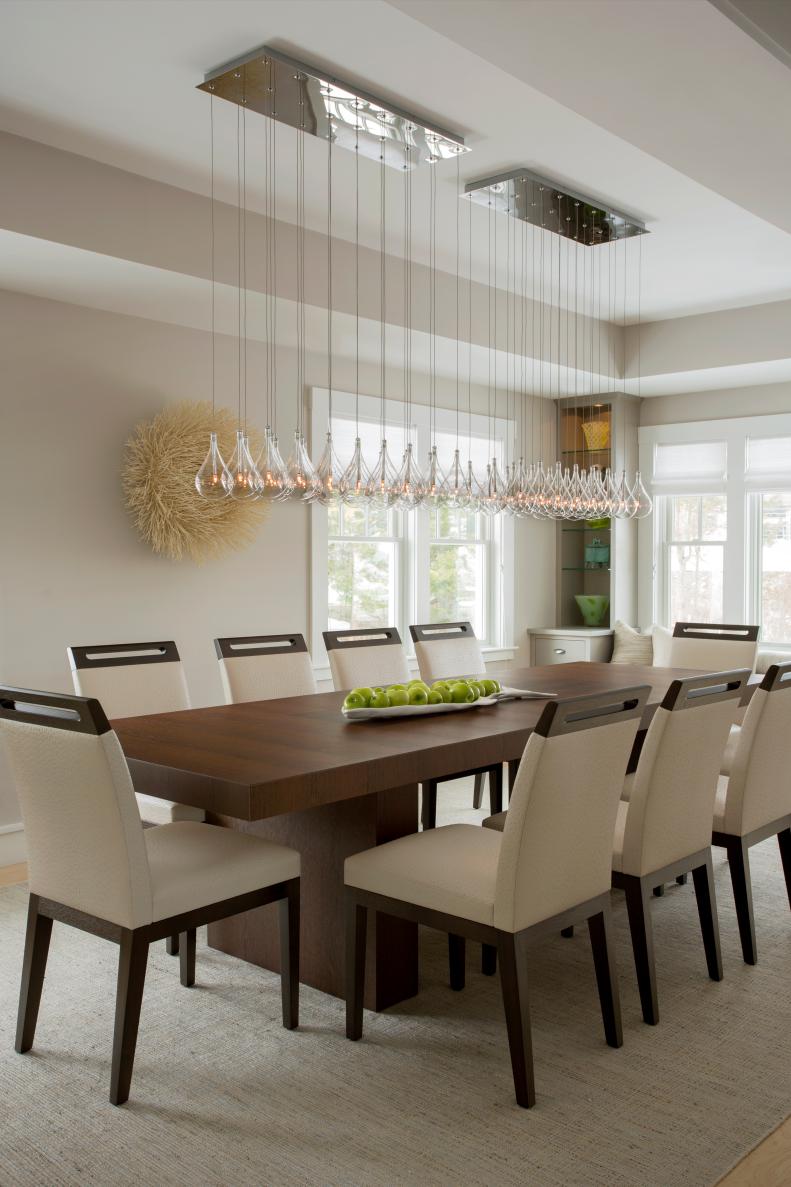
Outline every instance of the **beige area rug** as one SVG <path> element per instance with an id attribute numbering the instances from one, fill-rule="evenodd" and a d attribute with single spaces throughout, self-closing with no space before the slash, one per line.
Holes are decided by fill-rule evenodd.
<path id="1" fill-rule="evenodd" d="M 516 1185 L 535 1187 L 690 1187 L 712 1184 L 791 1111 L 791 923 L 776 842 L 767 842 L 752 852 L 760 964 L 750 969 L 741 961 L 727 863 L 714 853 L 726 979 L 719 985 L 707 980 L 692 887 L 674 887 L 653 904 L 662 1020 L 656 1029 L 641 1022 L 622 894 L 614 896 L 626 1045 L 616 1052 L 604 1044 L 587 935 L 550 939 L 533 954 L 532 1004 L 538 1104 L 528 1112 L 515 1106 L 498 981 L 479 975 L 479 948 L 469 945 L 467 990 L 457 995 L 447 987 L 445 942 L 436 932 L 422 934 L 422 993 L 384 1015 L 366 1014 L 364 1041 L 354 1045 L 344 1038 L 344 1003 L 302 987 L 300 1031 L 288 1033 L 279 1026 L 279 979 L 199 944 L 196 989 L 180 988 L 177 963 L 157 944 L 150 960 L 131 1101 L 117 1110 L 107 1100 L 117 950 L 113 945 L 56 924 L 34 1053 L 18 1057 L 12 1047 L 26 904 L 24 887 L 0 891 L 0 1182 L 3 1186 L 220 1185 Z M 467 791 L 440 790 L 446 818 L 476 820 Z"/>

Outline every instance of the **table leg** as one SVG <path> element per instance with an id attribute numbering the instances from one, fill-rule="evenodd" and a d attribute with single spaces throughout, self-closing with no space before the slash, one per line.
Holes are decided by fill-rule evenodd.
<path id="1" fill-rule="evenodd" d="M 418 796 L 416 784 L 254 822 L 209 815 L 209 822 L 247 832 L 296 848 L 302 855 L 300 981 L 335 996 L 345 998 L 343 862 L 347 856 L 418 830 Z M 370 911 L 365 1006 L 379 1011 L 418 993 L 418 960 L 417 925 L 381 914 L 376 921 Z M 272 905 L 210 925 L 208 932 L 208 945 L 263 967 L 279 971 L 279 945 L 276 907 Z"/>

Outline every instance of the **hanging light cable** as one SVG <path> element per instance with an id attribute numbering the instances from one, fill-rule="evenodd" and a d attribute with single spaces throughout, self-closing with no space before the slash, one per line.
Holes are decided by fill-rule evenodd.
<path id="1" fill-rule="evenodd" d="M 215 258 L 216 241 L 215 230 L 215 149 L 214 126 L 214 98 L 213 86 L 209 104 L 210 116 L 210 274 L 211 302 L 210 325 L 211 349 L 211 390 L 212 424 L 214 424 L 216 405 L 216 291 Z M 211 430 L 209 448 L 205 459 L 195 477 L 195 486 L 199 495 L 206 499 L 215 501 L 226 498 L 232 484 L 232 478 L 219 449 L 217 433 Z"/>
<path id="2" fill-rule="evenodd" d="M 365 500 L 368 477 L 362 453 L 361 441 L 359 433 L 359 410 L 360 388 L 359 378 L 360 360 L 360 275 L 359 252 L 359 202 L 360 196 L 359 173 L 359 132 L 362 119 L 360 112 L 361 101 L 354 99 L 353 105 L 356 109 L 354 150 L 355 154 L 355 440 L 353 454 L 341 477 L 339 485 L 339 494 L 344 503 L 355 504 Z"/>
<path id="3" fill-rule="evenodd" d="M 386 264 L 387 257 L 386 224 L 387 207 L 386 200 L 385 147 L 386 139 L 384 118 L 380 122 L 379 188 L 380 206 L 379 249 L 380 283 L 380 448 L 376 463 L 370 473 L 366 486 L 366 495 L 373 506 L 382 509 L 392 506 L 396 498 L 396 473 L 390 459 L 386 434 L 386 287 L 387 283 Z"/>

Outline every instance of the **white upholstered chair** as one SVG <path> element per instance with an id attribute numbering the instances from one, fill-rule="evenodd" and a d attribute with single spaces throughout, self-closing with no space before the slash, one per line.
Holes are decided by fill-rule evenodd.
<path id="1" fill-rule="evenodd" d="M 676 622 L 669 648 L 668 666 L 673 667 L 721 671 L 739 668 L 753 669 L 755 665 L 759 627 L 752 625 L 728 625 L 682 622 Z"/>
<path id="2" fill-rule="evenodd" d="M 300 856 L 296 851 L 247 834 L 187 821 L 143 829 L 123 752 L 98 700 L 0 686 L 0 731 L 19 797 L 27 842 L 30 896 L 15 1049 L 25 1053 L 33 1044 L 53 921 L 62 921 L 120 945 L 110 1096 L 112 1104 L 122 1104 L 129 1096 L 149 944 L 172 934 L 181 934 L 180 956 L 182 985 L 194 984 L 196 927 L 275 901 L 280 904 L 283 1024 L 289 1029 L 298 1025 Z"/>
<path id="3" fill-rule="evenodd" d="M 486 670 L 479 644 L 470 622 L 415 625 L 409 627 L 414 644 L 416 657 L 422 679 L 429 684 L 453 676 L 482 676 Z"/>
<path id="4" fill-rule="evenodd" d="M 466 938 L 497 948 L 517 1103 L 528 1108 L 535 1102 L 528 995 L 528 945 L 545 934 L 579 921 L 588 920 L 606 1039 L 615 1048 L 623 1043 L 610 913 L 610 880 L 612 840 L 622 780 L 649 690 L 643 687 L 548 704 L 523 753 L 503 831 L 460 825 L 444 826 L 395 840 L 346 859 L 347 1037 L 359 1040 L 362 1032 L 367 911 L 373 909 L 448 932 L 451 988 L 459 990 L 464 987 Z"/>
<path id="5" fill-rule="evenodd" d="M 393 627 L 365 628 L 323 632 L 334 688 L 339 691 L 346 691 L 355 687 L 378 686 L 408 682 L 410 676 L 406 657 L 398 630 Z"/>
<path id="6" fill-rule="evenodd" d="M 76 695 L 99 699 L 108 718 L 113 719 L 182 710 L 191 708 L 185 676 L 176 643 L 172 641 L 73 647 L 66 648 Z M 177 803 L 143 793 L 137 793 L 137 800 L 142 820 L 150 826 L 181 820 L 201 822 L 206 819 L 203 809 Z"/>
<path id="7" fill-rule="evenodd" d="M 487 671 L 471 622 L 454 623 L 411 625 L 410 629 L 421 678 L 430 685 L 437 680 L 453 676 L 481 676 Z M 502 768 L 488 768 L 463 774 L 474 774 L 473 807 L 479 809 L 482 802 L 484 776 L 488 776 L 489 786 L 490 810 L 494 814 L 502 809 Z M 437 788 L 435 784 L 423 784 L 423 827 L 434 827 L 436 823 L 436 806 Z"/>
<path id="8" fill-rule="evenodd" d="M 757 952 L 748 851 L 751 846 L 777 834 L 790 906 L 791 902 L 791 661 L 771 666 L 749 702 L 741 729 L 732 731 L 727 750 L 727 774 L 720 776 L 715 803 L 712 844 L 725 847 L 728 856 L 743 955 L 746 964 L 756 964 Z"/>
<path id="9" fill-rule="evenodd" d="M 251 636 L 215 639 L 214 644 L 218 659 L 225 698 L 229 704 L 313 694 L 318 692 L 310 656 L 302 634 L 284 634 L 279 635 Z"/>
<path id="10" fill-rule="evenodd" d="M 745 669 L 674 681 L 650 723 L 634 775 L 627 778 L 617 815 L 613 856 L 613 886 L 625 890 L 643 1017 L 647 1023 L 656 1024 L 659 1015 L 650 908 L 651 892 L 659 885 L 692 871 L 709 975 L 715 981 L 723 979 L 711 854 L 711 816 L 714 805 L 721 756 L 750 673 Z"/>

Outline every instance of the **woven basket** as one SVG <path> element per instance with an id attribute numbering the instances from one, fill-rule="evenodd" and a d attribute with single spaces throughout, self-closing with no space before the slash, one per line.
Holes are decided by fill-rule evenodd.
<path id="1" fill-rule="evenodd" d="M 605 420 L 598 420 L 585 423 L 582 423 L 581 427 L 584 435 L 588 450 L 602 450 L 608 448 L 610 436 L 610 429 L 609 422 Z"/>

